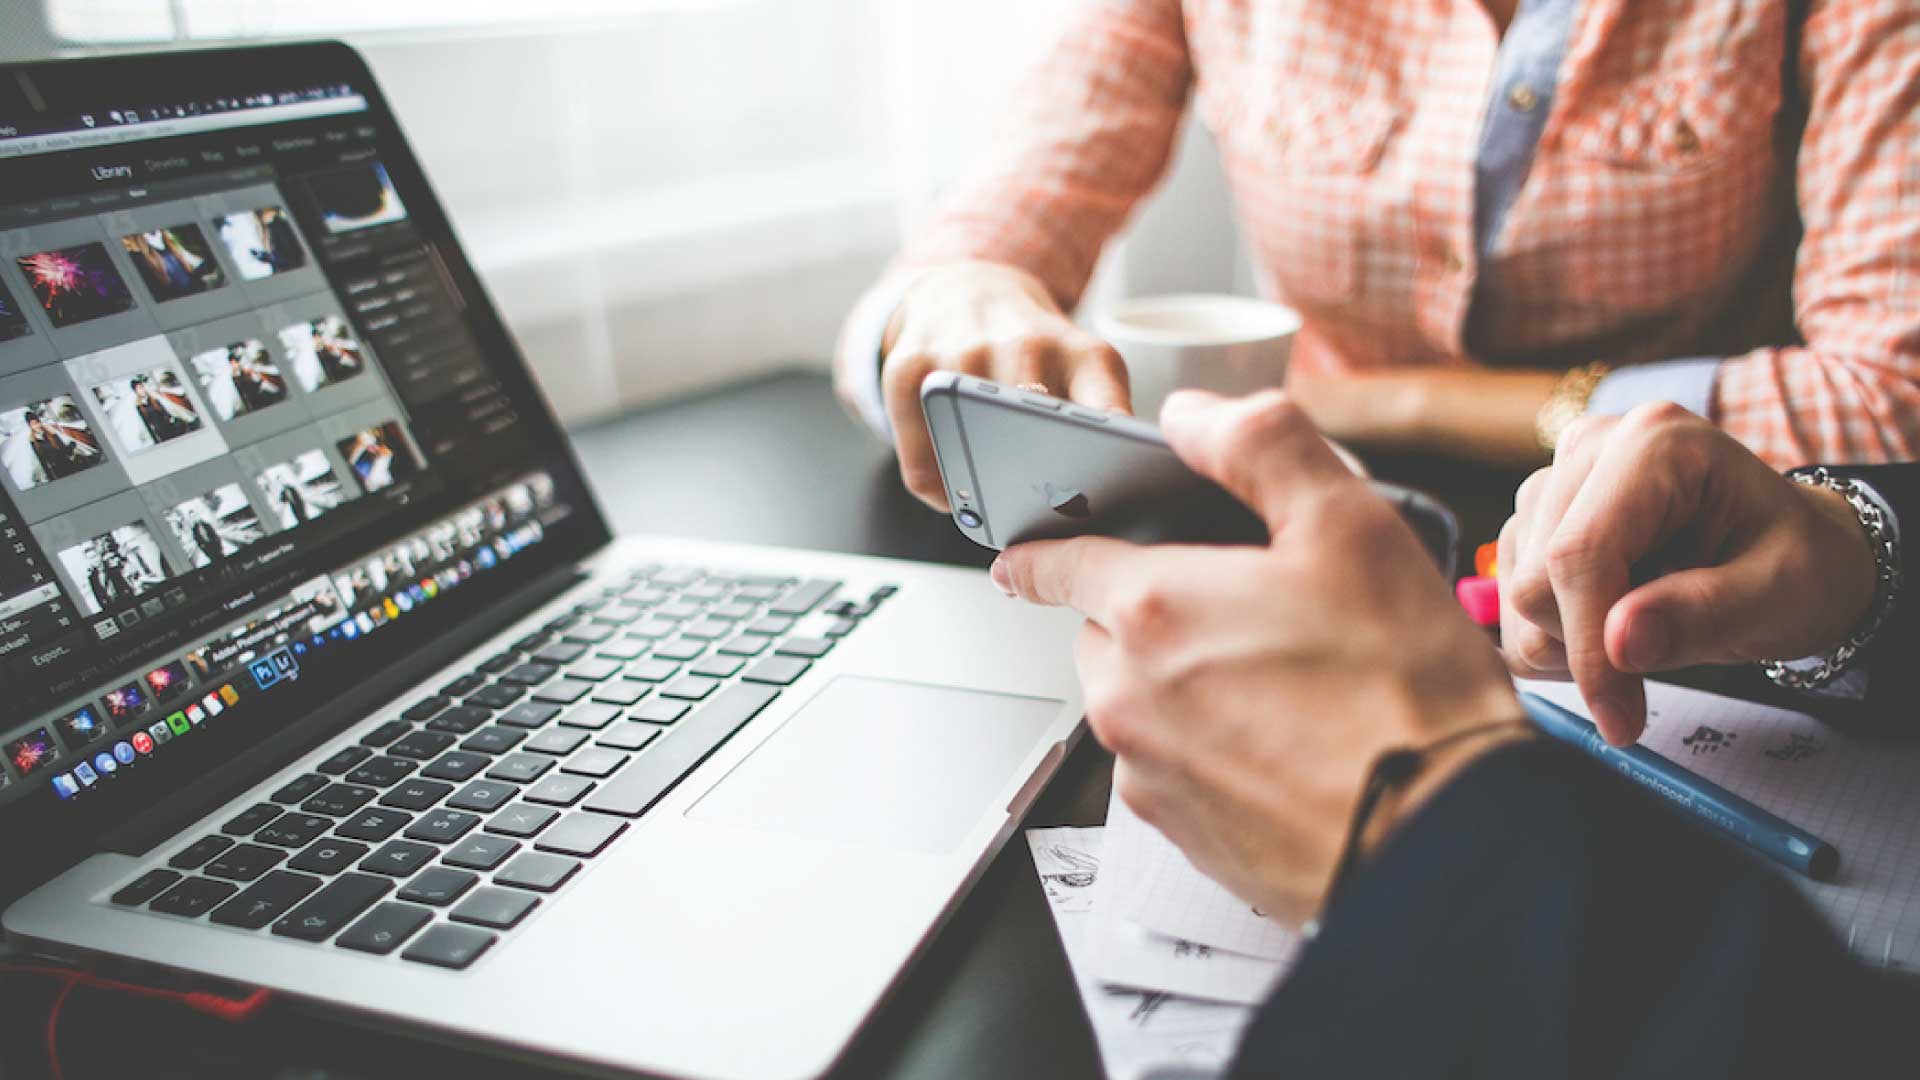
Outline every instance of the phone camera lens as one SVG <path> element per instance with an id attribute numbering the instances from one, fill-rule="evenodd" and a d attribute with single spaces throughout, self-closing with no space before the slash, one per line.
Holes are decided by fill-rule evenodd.
<path id="1" fill-rule="evenodd" d="M 962 525 L 968 528 L 977 528 L 981 526 L 982 520 L 978 514 L 969 508 L 963 508 L 958 511 L 957 518 Z"/>

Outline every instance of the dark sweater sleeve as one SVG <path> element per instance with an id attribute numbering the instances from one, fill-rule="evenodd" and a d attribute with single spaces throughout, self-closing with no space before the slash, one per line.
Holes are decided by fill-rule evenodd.
<path id="1" fill-rule="evenodd" d="M 1356 875 L 1250 1028 L 1235 1066 L 1234 1076 L 1714 1077 L 1868 1075 L 1877 1056 L 1866 1040 L 1885 1030 L 1870 1017 L 1883 1003 L 1885 982 L 1851 960 L 1808 904 L 1775 872 L 1569 749 L 1537 741 L 1491 753 L 1442 790 Z"/>

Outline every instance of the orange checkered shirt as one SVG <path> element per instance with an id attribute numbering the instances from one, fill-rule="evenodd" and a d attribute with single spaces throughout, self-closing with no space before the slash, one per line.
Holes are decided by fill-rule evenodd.
<path id="1" fill-rule="evenodd" d="M 1162 175 L 1189 98 L 1218 141 L 1249 247 L 1276 296 L 1307 319 L 1293 363 L 1322 371 L 1402 365 L 1568 366 L 1711 357 L 1710 418 L 1775 465 L 1914 459 L 1920 446 L 1920 4 L 1897 0 L 1574 0 L 1550 102 L 1498 81 L 1501 34 L 1476 0 L 1089 0 L 1014 98 L 1004 133 L 987 162 L 952 189 L 910 241 L 890 280 L 936 262 L 983 258 L 1032 271 L 1065 308 L 1077 302 L 1103 246 Z M 1530 162 L 1496 232 L 1475 231 L 1481 130 L 1500 108 L 1541 110 Z M 871 347 L 840 362 L 875 367 Z"/>

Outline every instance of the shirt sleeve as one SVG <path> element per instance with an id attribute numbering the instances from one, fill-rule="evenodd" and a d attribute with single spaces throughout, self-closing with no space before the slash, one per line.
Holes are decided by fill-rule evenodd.
<path id="1" fill-rule="evenodd" d="M 1713 391 L 1711 418 L 1778 468 L 1821 462 L 1875 463 L 1920 458 L 1920 7 L 1869 0 L 1813 0 L 1804 26 L 1798 66 L 1809 112 L 1796 163 L 1797 195 L 1804 232 L 1795 258 L 1795 320 L 1805 346 L 1768 348 L 1729 358 L 1720 367 Z"/>
<path id="2" fill-rule="evenodd" d="M 1721 361 L 1716 358 L 1699 358 L 1646 364 L 1614 370 L 1601 380 L 1588 402 L 1588 412 L 1597 415 L 1621 415 L 1639 405 L 1652 401 L 1667 401 L 1680 405 L 1701 418 L 1710 418 L 1712 398 L 1716 377 Z"/>
<path id="3" fill-rule="evenodd" d="M 1720 1077 L 1869 1074 L 1892 1048 L 1878 981 L 1854 963 L 1808 903 L 1772 869 L 1572 750 L 1538 741 L 1490 753 L 1432 798 L 1350 882 L 1244 1037 L 1233 1076 Z"/>

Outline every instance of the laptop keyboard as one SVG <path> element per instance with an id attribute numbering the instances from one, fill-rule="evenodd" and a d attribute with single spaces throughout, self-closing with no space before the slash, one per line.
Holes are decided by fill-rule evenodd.
<path id="1" fill-rule="evenodd" d="M 285 937 L 452 969 L 465 969 L 611 846 L 648 810 L 896 591 L 891 585 L 828 603 L 842 582 L 649 566 L 640 568 L 409 706 L 399 719 L 381 724 L 204 836 L 197 837 L 111 896 L 113 904 Z"/>

